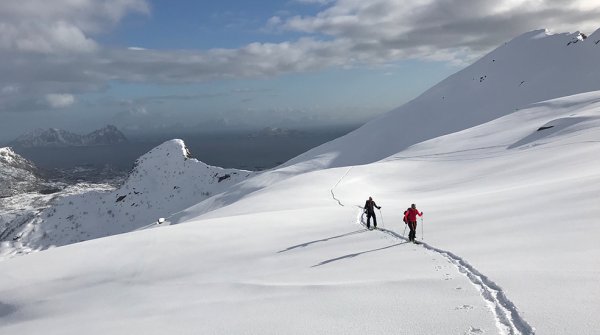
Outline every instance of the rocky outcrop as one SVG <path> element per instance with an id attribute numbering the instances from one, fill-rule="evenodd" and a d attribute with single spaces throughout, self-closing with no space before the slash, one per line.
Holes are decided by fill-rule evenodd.
<path id="1" fill-rule="evenodd" d="M 0 198 L 9 197 L 18 194 L 41 190 L 43 187 L 43 181 L 40 177 L 37 168 L 29 161 L 17 154 L 10 147 L 0 148 Z"/>

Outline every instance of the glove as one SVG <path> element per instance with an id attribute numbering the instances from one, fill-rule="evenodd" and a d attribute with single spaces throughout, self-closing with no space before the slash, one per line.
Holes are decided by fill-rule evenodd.
<path id="1" fill-rule="evenodd" d="M 383 208 L 381 207 L 381 206 L 377 208 L 379 209 Z"/>

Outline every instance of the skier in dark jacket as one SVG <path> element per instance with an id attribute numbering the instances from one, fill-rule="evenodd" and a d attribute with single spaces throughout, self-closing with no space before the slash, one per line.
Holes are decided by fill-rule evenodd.
<path id="1" fill-rule="evenodd" d="M 422 217 L 423 213 L 424 212 L 419 212 L 417 209 L 415 204 L 412 204 L 410 208 L 407 209 L 404 213 L 404 221 L 406 225 L 407 223 L 410 230 L 409 237 L 409 241 L 415 242 L 416 235 L 417 219 L 417 215 Z"/>
<path id="2" fill-rule="evenodd" d="M 376 204 L 372 198 L 373 197 L 369 197 L 369 198 L 366 202 L 364 208 L 364 210 L 367 215 L 367 228 L 370 229 L 370 221 L 371 217 L 373 218 L 374 228 L 377 228 L 377 223 L 374 208 L 380 209 L 381 207 L 376 205 Z"/>

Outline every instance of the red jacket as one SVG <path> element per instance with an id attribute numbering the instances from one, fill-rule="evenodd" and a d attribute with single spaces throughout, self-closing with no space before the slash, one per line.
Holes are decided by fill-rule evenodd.
<path id="1" fill-rule="evenodd" d="M 416 215 L 422 216 L 423 214 L 423 213 L 418 211 L 417 209 L 409 208 L 406 213 L 404 217 L 407 221 L 411 222 L 415 222 L 417 221 L 416 217 L 418 216 Z"/>

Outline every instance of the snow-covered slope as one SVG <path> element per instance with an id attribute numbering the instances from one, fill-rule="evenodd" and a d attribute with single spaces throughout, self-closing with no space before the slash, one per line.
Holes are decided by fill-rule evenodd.
<path id="1" fill-rule="evenodd" d="M 9 237 L 13 239 L 18 235 L 19 247 L 12 252 L 4 252 L 9 255 L 25 250 L 42 250 L 52 246 L 59 246 L 130 231 L 155 223 L 159 217 L 166 217 L 221 192 L 236 183 L 250 176 L 251 172 L 233 169 L 224 169 L 207 165 L 195 159 L 189 157 L 189 153 L 182 140 L 171 140 L 155 148 L 137 160 L 135 166 L 124 184 L 116 190 L 100 192 L 91 192 L 65 197 L 51 208 L 45 210 L 21 229 L 16 231 Z"/>
<path id="2" fill-rule="evenodd" d="M 600 182 L 600 91 L 536 104 L 483 125 L 415 145 L 378 163 L 303 173 L 253 193 L 236 202 L 176 226 L 137 232 L 60 248 L 0 263 L 1 331 L 31 333 L 43 329 L 46 334 L 128 334 L 135 331 L 147 334 L 180 333 L 241 334 L 534 334 L 596 334 L 600 329 L 599 245 L 595 240 L 600 234 L 598 198 Z M 419 222 L 418 237 L 427 243 L 420 246 L 405 243 L 400 213 L 413 201 L 425 214 L 425 222 Z M 382 231 L 365 231 L 359 207 L 370 194 L 383 208 L 377 214 Z"/>
<path id="3" fill-rule="evenodd" d="M 75 334 L 185 333 L 218 334 L 595 334 L 600 333 L 600 273 L 599 218 L 600 172 L 600 81 L 595 68 L 598 32 L 583 42 L 574 35 L 551 35 L 535 31 L 519 37 L 405 105 L 354 132 L 299 157 L 274 170 L 234 181 L 209 199 L 194 195 L 175 200 L 174 186 L 190 185 L 199 177 L 199 169 L 180 169 L 187 161 L 180 157 L 185 150 L 181 142 L 166 142 L 167 150 L 156 150 L 136 168 L 132 181 L 114 193 L 81 198 L 46 218 L 68 223 L 75 218 L 74 228 L 93 235 L 126 231 L 131 210 L 150 204 L 149 222 L 175 209 L 155 210 L 156 203 L 182 205 L 184 199 L 195 205 L 170 216 L 168 222 L 181 224 L 100 239 L 0 262 L 0 332 Z M 406 244 L 400 214 L 412 202 L 426 213 L 417 234 L 426 244 Z M 383 210 L 377 213 L 381 230 L 365 231 L 360 206 L 372 195 Z M 86 209 L 106 221 L 92 225 L 80 219 Z M 178 152 L 178 162 L 158 170 L 167 153 Z M 62 244 L 78 240 L 68 231 L 45 231 L 63 238 Z M 99 216 L 111 203 L 120 207 L 116 218 Z M 31 234 L 33 242 L 50 241 L 41 231 Z M 207 174 L 219 186 L 214 171 Z"/>
<path id="4" fill-rule="evenodd" d="M 0 148 L 0 198 L 9 197 L 21 193 L 29 192 L 41 189 L 42 188 L 41 184 L 43 181 L 39 176 L 37 168 L 29 161 L 17 154 L 10 147 Z"/>
<path id="5" fill-rule="evenodd" d="M 31 231 L 33 224 L 41 224 L 40 216 L 43 211 L 53 206 L 65 197 L 79 195 L 91 192 L 109 192 L 114 190 L 114 186 L 108 184 L 86 183 L 79 183 L 71 185 L 58 182 L 47 183 L 45 189 L 21 193 L 5 198 L 0 198 L 0 260 L 30 253 L 35 250 L 30 247 L 24 236 Z"/>
<path id="6" fill-rule="evenodd" d="M 532 103 L 600 89 L 600 70 L 595 63 L 600 54 L 600 29 L 584 40 L 580 33 L 566 34 L 549 34 L 545 29 L 526 33 L 506 43 L 473 64 L 444 80 L 410 102 L 368 123 L 351 133 L 313 149 L 290 160 L 278 168 L 243 182 L 224 193 L 199 204 L 192 211 L 180 213 L 178 220 L 184 220 L 232 203 L 253 192 L 299 174 L 327 168 L 368 164 L 385 158 L 422 141 L 470 128 L 522 109 Z"/>
<path id="7" fill-rule="evenodd" d="M 48 181 L 41 177 L 39 172 L 35 165 L 14 152 L 11 148 L 0 148 L 0 260 L 9 255 L 26 253 L 30 250 L 19 242 L 24 227 L 29 223 L 36 220 L 40 213 L 45 209 L 51 206 L 54 200 L 64 196 L 88 192 L 92 189 L 105 189 L 109 185 L 100 185 L 80 184 L 68 186 L 60 182 Z"/>
<path id="8" fill-rule="evenodd" d="M 286 166 L 315 159 L 322 160 L 326 157 L 329 166 L 343 166 L 370 163 L 384 158 L 412 145 L 435 137 L 469 128 L 511 113 L 531 103 L 552 99 L 579 93 L 600 90 L 600 69 L 597 65 L 597 60 L 600 56 L 600 29 L 583 41 L 580 33 L 550 35 L 543 30 L 526 33 L 499 47 L 472 65 L 442 81 L 414 100 L 382 116 L 345 136 L 316 148 L 289 161 Z"/>

